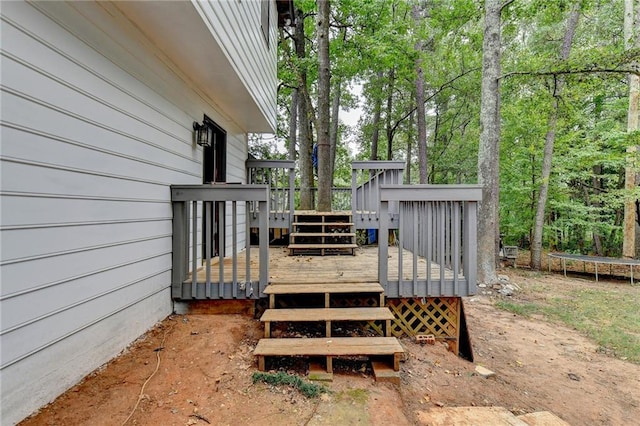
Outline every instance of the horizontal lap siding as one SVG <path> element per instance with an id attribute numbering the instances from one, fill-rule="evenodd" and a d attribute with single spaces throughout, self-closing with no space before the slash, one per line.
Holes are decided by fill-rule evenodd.
<path id="1" fill-rule="evenodd" d="M 0 223 L 2 286 L 0 290 L 1 332 L 0 380 L 2 384 L 2 424 L 12 424 L 48 402 L 116 354 L 147 329 L 171 312 L 171 221 L 170 184 L 201 184 L 202 150 L 193 143 L 192 123 L 206 113 L 227 131 L 228 152 L 227 181 L 245 182 L 246 136 L 190 84 L 169 61 L 122 18 L 106 13 L 100 5 L 48 2 L 33 5 L 10 2 L 2 5 L 2 116 L 0 168 L 2 186 Z"/>
<path id="2" fill-rule="evenodd" d="M 277 49 L 276 26 L 271 25 L 269 33 L 270 42 L 268 48 L 261 29 L 261 1 L 240 1 L 232 9 L 226 1 L 197 2 L 196 6 L 211 29 L 223 28 L 227 31 L 218 31 L 213 33 L 218 42 L 265 115 L 270 119 L 272 127 L 276 129 L 276 118 L 275 105 L 277 82 L 276 71 L 277 57 L 271 53 Z M 277 22 L 277 13 L 274 1 L 270 1 L 270 16 L 271 22 Z"/>

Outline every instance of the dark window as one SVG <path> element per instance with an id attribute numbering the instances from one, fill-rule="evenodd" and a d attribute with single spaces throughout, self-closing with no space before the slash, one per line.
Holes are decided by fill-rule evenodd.
<path id="1" fill-rule="evenodd" d="M 270 11 L 271 9 L 271 0 L 261 0 L 261 27 L 262 33 L 268 48 L 270 47 L 269 38 Z"/>
<path id="2" fill-rule="evenodd" d="M 211 145 L 203 147 L 203 184 L 222 182 L 226 182 L 226 131 L 205 115 L 203 119 L 203 125 L 207 126 L 212 133 Z M 202 257 L 206 259 L 207 247 L 206 233 L 210 233 L 211 243 L 211 254 L 213 257 L 221 255 L 224 256 L 224 235 L 217 235 L 221 220 L 224 227 L 224 206 L 221 213 L 214 203 L 212 205 L 213 223 L 207 225 L 205 214 L 203 209 L 202 216 L 202 228 L 204 232 L 202 244 Z"/>
<path id="3" fill-rule="evenodd" d="M 226 131 L 219 126 L 207 116 L 205 115 L 202 123 L 212 131 L 212 141 L 211 146 L 205 146 L 203 149 L 203 183 L 220 182 L 226 182 Z"/>

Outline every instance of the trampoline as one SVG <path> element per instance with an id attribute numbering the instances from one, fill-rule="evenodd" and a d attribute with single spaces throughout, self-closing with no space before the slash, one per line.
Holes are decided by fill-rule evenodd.
<path id="1" fill-rule="evenodd" d="M 617 258 L 594 256 L 559 253 L 549 253 L 548 256 L 552 258 L 556 258 L 561 259 L 564 275 L 566 278 L 566 262 L 567 260 L 584 262 L 586 270 L 586 263 L 595 263 L 595 273 L 596 283 L 598 280 L 598 264 L 619 265 L 629 265 L 630 269 L 631 284 L 634 285 L 634 277 L 633 270 L 634 266 L 640 266 L 640 260 L 633 259 Z M 551 261 L 549 261 L 549 272 L 551 272 Z"/>

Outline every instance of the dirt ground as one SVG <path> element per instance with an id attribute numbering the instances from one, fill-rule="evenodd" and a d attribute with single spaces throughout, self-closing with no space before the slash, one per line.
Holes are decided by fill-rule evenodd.
<path id="1" fill-rule="evenodd" d="M 27 425 L 119 425 L 124 423 L 143 425 L 352 425 L 420 425 L 419 412 L 428 408 L 464 406 L 502 406 L 517 415 L 537 411 L 551 411 L 572 425 L 636 425 L 640 414 L 640 366 L 612 357 L 574 330 L 536 318 L 526 319 L 497 309 L 492 305 L 499 296 L 493 292 L 465 299 L 465 307 L 475 358 L 474 364 L 457 357 L 440 344 L 420 346 L 407 338 L 400 340 L 408 353 L 401 367 L 401 386 L 375 382 L 366 360 L 336 360 L 334 380 L 326 384 L 331 392 L 309 400 L 293 389 L 252 383 L 252 374 L 257 370 L 252 351 L 262 334 L 261 324 L 251 317 L 236 315 L 173 315 L 151 330 L 115 359 L 23 423 Z M 640 288 L 623 281 L 602 281 L 596 284 L 592 278 L 565 278 L 557 274 L 539 274 L 508 268 L 504 272 L 520 289 L 511 298 L 536 298 L 532 285 L 565 291 L 578 287 L 614 287 L 619 291 L 638 292 Z M 307 373 L 303 362 L 285 365 L 287 372 L 303 376 Z M 494 377 L 484 378 L 474 372 L 476 364 L 484 366 L 497 373 Z"/>

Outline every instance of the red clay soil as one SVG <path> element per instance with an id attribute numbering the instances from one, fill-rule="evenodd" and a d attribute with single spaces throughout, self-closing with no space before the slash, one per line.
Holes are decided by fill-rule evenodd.
<path id="1" fill-rule="evenodd" d="M 334 382 L 326 383 L 331 392 L 316 398 L 306 398 L 294 389 L 251 382 L 257 365 L 251 351 L 263 333 L 260 323 L 247 315 L 173 315 L 151 330 L 120 355 L 22 424 L 27 425 L 122 425 L 125 421 L 130 425 L 326 425 L 349 424 L 376 425 L 419 425 L 419 411 L 432 407 L 455 406 L 501 406 L 517 414 L 548 410 L 573 425 L 635 425 L 640 417 L 640 366 L 602 353 L 595 344 L 574 330 L 536 318 L 526 319 L 493 307 L 494 295 L 480 295 L 464 301 L 475 357 L 475 364 L 458 358 L 440 344 L 422 346 L 407 338 L 401 341 L 408 354 L 401 366 L 401 386 L 374 382 L 368 363 L 362 360 L 335 361 Z M 625 282 L 600 282 L 549 275 L 537 276 L 527 272 L 510 270 L 509 274 L 525 295 L 530 286 L 542 282 L 554 286 L 615 286 L 618 291 L 639 291 Z M 295 360 L 281 365 L 285 371 L 302 376 L 306 374 L 304 361 Z M 495 377 L 484 378 L 473 371 L 478 363 L 494 371 Z"/>

